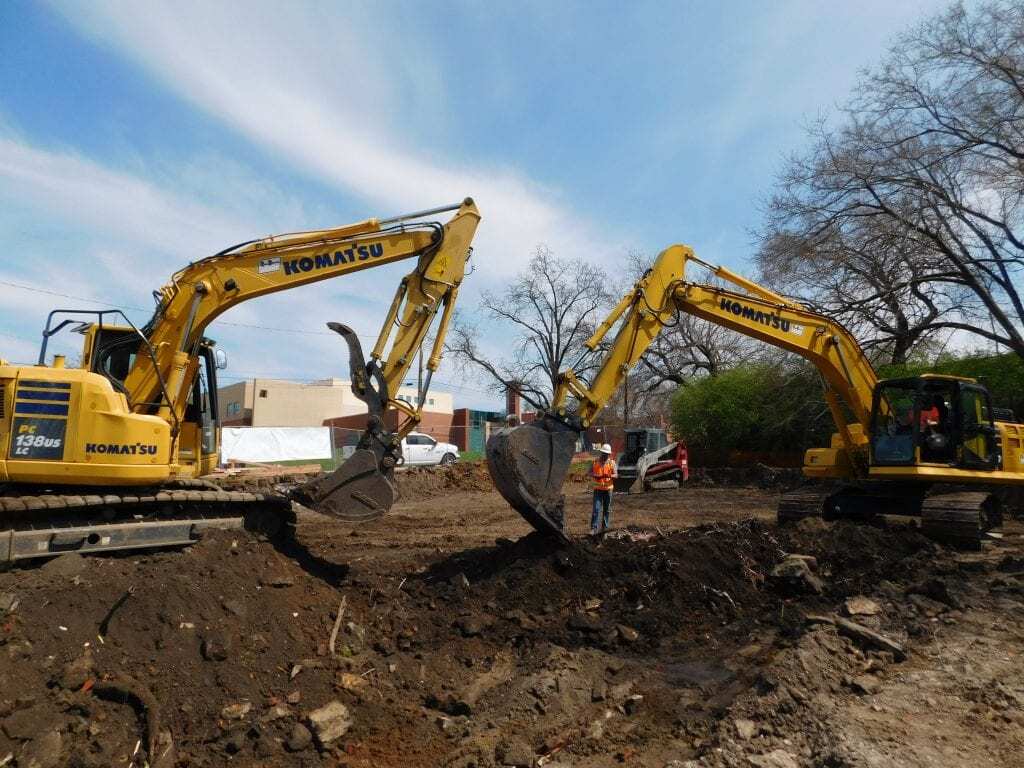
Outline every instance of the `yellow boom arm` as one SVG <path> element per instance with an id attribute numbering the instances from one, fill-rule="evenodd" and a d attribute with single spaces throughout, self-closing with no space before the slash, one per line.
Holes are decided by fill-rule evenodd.
<path id="1" fill-rule="evenodd" d="M 722 267 L 715 267 L 698 260 L 688 246 L 674 245 L 661 252 L 650 270 L 636 283 L 585 344 L 594 350 L 619 319 L 623 321 L 601 366 L 588 389 L 569 370 L 561 375 L 553 407 L 563 413 L 567 396 L 572 393 L 580 402 L 578 414 L 582 427 L 588 427 L 665 325 L 671 324 L 677 309 L 800 355 L 816 366 L 826 386 L 825 396 L 847 452 L 852 453 L 865 450 L 873 395 L 878 377 L 855 338 L 836 321 L 790 301 Z M 715 276 L 743 290 L 737 291 L 686 280 L 686 268 L 689 261 L 709 268 Z"/>
<path id="2" fill-rule="evenodd" d="M 444 309 L 427 368 L 432 373 L 438 365 L 445 334 L 480 215 L 469 197 L 460 204 L 386 220 L 371 219 L 340 228 L 282 235 L 246 243 L 193 263 L 178 272 L 157 293 L 158 309 L 144 331 L 153 349 L 160 375 L 148 355 L 139 354 L 124 384 L 133 412 L 158 414 L 174 424 L 180 421 L 198 365 L 197 349 L 205 329 L 219 314 L 248 299 L 415 257 L 418 264 L 402 281 L 371 356 L 378 363 L 387 385 L 387 402 L 417 420 L 419 412 L 394 398 L 439 309 Z M 407 221 L 450 210 L 458 211 L 445 225 Z M 384 357 L 389 339 L 392 347 Z"/>

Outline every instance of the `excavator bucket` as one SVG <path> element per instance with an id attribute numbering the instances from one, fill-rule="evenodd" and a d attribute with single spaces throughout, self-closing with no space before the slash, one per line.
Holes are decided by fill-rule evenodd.
<path id="1" fill-rule="evenodd" d="M 497 431 L 487 442 L 486 453 L 490 474 L 497 489 L 513 508 L 538 531 L 568 540 L 564 525 L 564 497 L 561 491 L 575 451 L 577 432 L 561 422 L 547 416 L 535 422 Z"/>
<path id="2" fill-rule="evenodd" d="M 387 387 L 382 374 L 375 364 L 366 365 L 358 337 L 352 329 L 342 324 L 330 322 L 327 327 L 341 335 L 348 345 L 353 394 L 368 405 L 367 428 L 361 437 L 354 453 L 334 472 L 297 487 L 291 491 L 291 497 L 298 502 L 319 512 L 347 522 L 366 522 L 377 518 L 389 511 L 397 496 L 393 472 L 400 456 L 400 442 L 395 435 L 384 430 L 382 416 L 387 400 Z"/>
<path id="3" fill-rule="evenodd" d="M 338 469 L 328 475 L 300 486 L 292 491 L 293 498 L 300 503 L 322 513 L 347 522 L 366 522 L 377 518 L 389 511 L 395 500 L 396 492 L 393 480 L 380 470 L 378 456 L 370 449 L 357 449 Z"/>

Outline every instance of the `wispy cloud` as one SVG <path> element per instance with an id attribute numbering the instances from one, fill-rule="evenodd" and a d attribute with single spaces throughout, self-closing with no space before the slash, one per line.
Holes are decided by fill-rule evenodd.
<path id="1" fill-rule="evenodd" d="M 111 0 L 94 4 L 86 14 L 75 4 L 57 3 L 72 24 L 141 63 L 156 79 L 265 149 L 313 177 L 392 212 L 458 201 L 463 195 L 475 196 L 485 217 L 476 245 L 490 277 L 504 277 L 524 265 L 535 243 L 545 241 L 561 252 L 586 253 L 599 260 L 618 251 L 603 244 L 600 234 L 551 191 L 501 164 L 476 166 L 420 148 L 411 150 L 400 126 L 417 118 L 417 109 L 423 109 L 423 82 L 430 84 L 427 94 L 439 99 L 436 72 L 426 77 L 408 62 L 419 61 L 430 70 L 430 51 L 419 49 L 418 35 L 392 24 L 371 5 L 347 5 L 341 14 L 336 5 L 253 3 L 243 15 L 227 5 L 207 2 L 135 3 Z"/>
<path id="2" fill-rule="evenodd" d="M 254 189 L 252 174 L 240 165 L 222 173 L 210 162 L 171 171 L 154 167 L 139 169 L 139 175 L 106 167 L 76 153 L 38 148 L 10 138 L 0 138 L 0 203 L 4 203 L 3 219 L 20 227 L 46 230 L 45 238 L 24 237 L 18 242 L 19 260 L 0 269 L 0 315 L 7 334 L 0 336 L 0 356 L 20 362 L 35 362 L 38 334 L 50 308 L 103 309 L 122 306 L 136 323 L 148 319 L 149 292 L 163 284 L 174 271 L 194 259 L 241 240 L 270 233 L 272 218 L 277 230 L 290 230 L 283 219 L 305 220 L 310 216 L 297 200 L 270 189 Z M 238 370 L 250 375 L 313 378 L 347 375 L 345 350 L 339 337 L 326 331 L 324 322 L 335 319 L 352 325 L 367 341 L 374 337 L 400 276 L 411 266 L 396 264 L 244 303 L 224 314 L 211 329 L 223 348 L 229 350 Z M 49 351 L 75 356 L 80 350 L 81 338 L 63 333 L 55 339 Z M 222 193 L 214 201 L 196 202 L 201 188 L 209 192 L 213 175 Z M 60 253 L 51 252 L 55 242 L 74 244 Z M 345 221 L 324 221 L 325 225 L 341 225 Z"/>

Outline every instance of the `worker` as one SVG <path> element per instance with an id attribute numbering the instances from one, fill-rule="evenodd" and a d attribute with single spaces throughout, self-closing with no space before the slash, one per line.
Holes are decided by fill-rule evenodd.
<path id="1" fill-rule="evenodd" d="M 598 457 L 592 464 L 590 475 L 594 479 L 593 508 L 591 523 L 591 535 L 602 535 L 610 526 L 611 499 L 614 480 L 617 476 L 617 468 L 611 457 L 612 450 L 610 445 L 606 443 L 599 448 Z"/>

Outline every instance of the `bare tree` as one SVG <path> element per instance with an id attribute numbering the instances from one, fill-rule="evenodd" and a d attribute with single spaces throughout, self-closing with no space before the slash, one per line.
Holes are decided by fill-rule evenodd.
<path id="1" fill-rule="evenodd" d="M 473 367 L 503 386 L 515 385 L 526 400 L 539 409 L 550 407 L 559 372 L 571 366 L 581 378 L 591 372 L 599 357 L 583 345 L 594 331 L 599 310 L 608 305 L 607 278 L 603 271 L 591 264 L 557 257 L 544 245 L 537 247 L 526 271 L 520 274 L 506 290 L 500 293 L 484 292 L 479 309 L 485 316 L 516 329 L 516 335 L 508 355 L 490 354 L 482 349 L 480 329 L 461 320 L 454 325 L 447 348 L 457 361 Z"/>
<path id="2" fill-rule="evenodd" d="M 810 153 L 792 160 L 769 207 L 774 229 L 780 233 L 796 222 L 814 222 L 811 228 L 795 226 L 795 232 L 816 242 L 828 233 L 838 233 L 844 243 L 857 242 L 863 229 L 894 230 L 911 244 L 927 270 L 919 274 L 909 273 L 899 289 L 963 290 L 968 298 L 955 316 L 943 311 L 927 322 L 927 328 L 966 331 L 1007 347 L 1024 357 L 1024 302 L 1018 289 L 1024 246 L 1024 7 L 1020 2 L 990 2 L 967 11 L 960 3 L 902 35 L 879 67 L 864 76 L 837 129 L 821 121 L 811 131 L 816 144 Z"/>
<path id="3" fill-rule="evenodd" d="M 878 361 L 899 364 L 906 363 L 914 350 L 929 348 L 945 332 L 936 325 L 942 320 L 964 318 L 968 291 L 961 286 L 934 279 L 943 266 L 932 249 L 914 234 L 881 217 L 852 220 L 842 228 L 823 226 L 821 220 L 781 208 L 781 202 L 774 211 L 775 217 L 794 229 L 778 230 L 769 227 L 754 258 L 763 282 L 797 299 L 813 309 L 838 320 L 860 339 L 863 347 Z"/>

